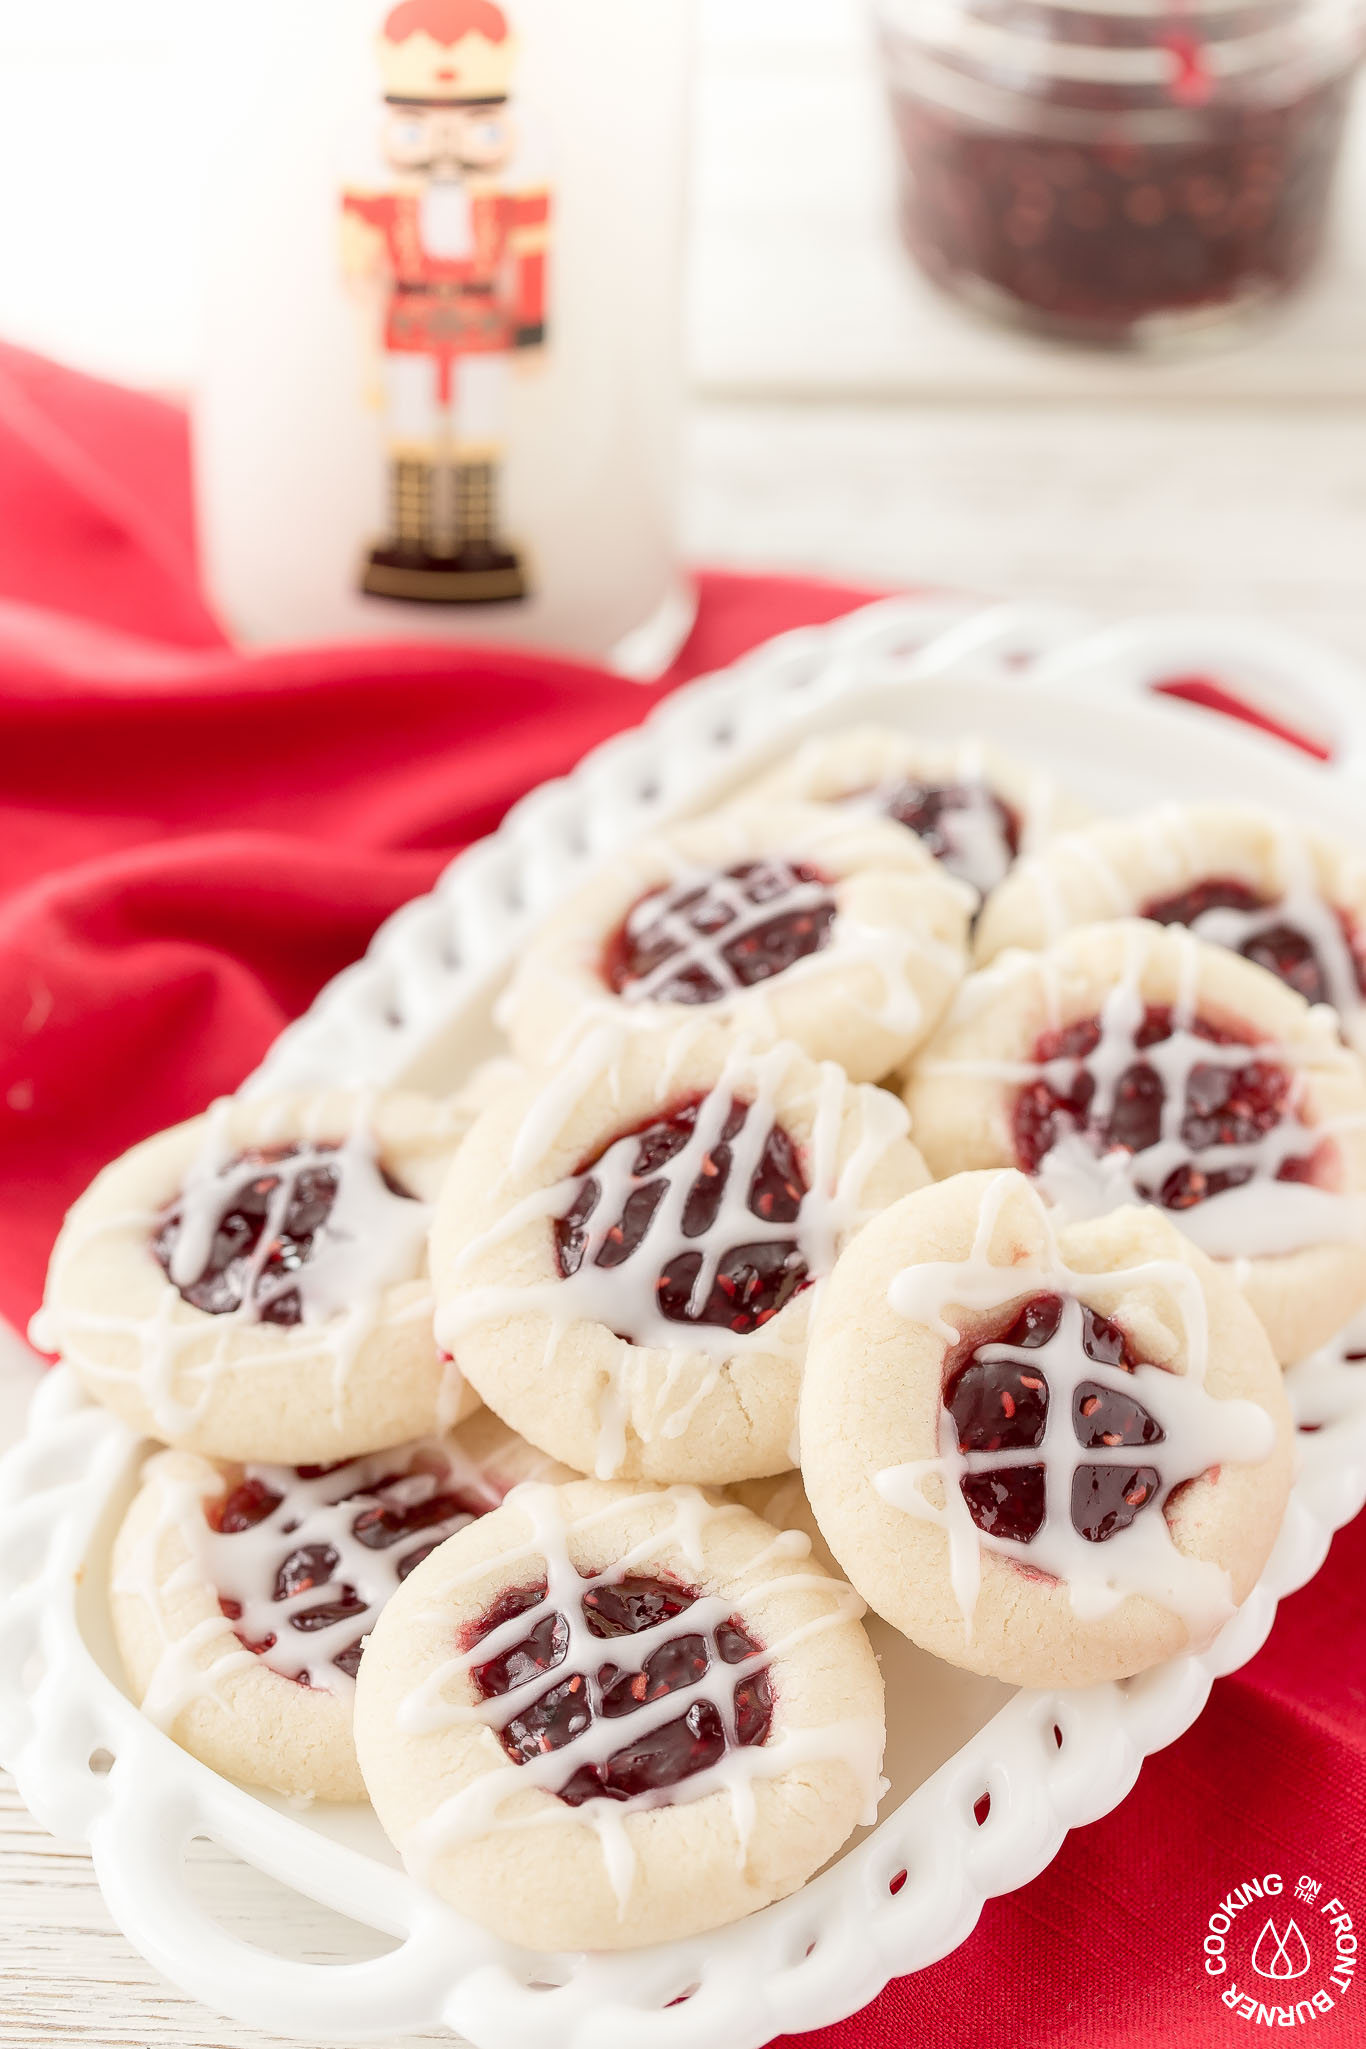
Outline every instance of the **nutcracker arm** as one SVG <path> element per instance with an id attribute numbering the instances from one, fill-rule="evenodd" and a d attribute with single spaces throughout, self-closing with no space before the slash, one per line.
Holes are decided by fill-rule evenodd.
<path id="1" fill-rule="evenodd" d="M 548 194 L 534 194 L 521 198 L 507 244 L 514 268 L 514 346 L 518 351 L 543 347 L 546 337 L 547 294 L 546 267 L 550 239 Z"/>
<path id="2" fill-rule="evenodd" d="M 382 225 L 374 217 L 374 203 L 367 196 L 348 192 L 344 195 L 340 231 L 342 272 L 349 282 L 366 282 L 382 274 L 385 264 L 386 239 Z"/>

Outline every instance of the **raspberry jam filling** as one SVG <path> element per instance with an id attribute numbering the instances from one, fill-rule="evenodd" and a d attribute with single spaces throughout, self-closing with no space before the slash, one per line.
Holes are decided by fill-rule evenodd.
<path id="1" fill-rule="evenodd" d="M 647 1001 L 705 1005 L 775 977 L 828 945 L 837 909 L 827 879 L 809 865 L 772 856 L 654 891 L 639 900 L 606 945 L 601 973 L 612 990 L 629 1002 Z"/>
<path id="2" fill-rule="evenodd" d="M 497 1732 L 506 1754 L 517 1764 L 570 1747 L 600 1719 L 619 1720 L 675 1692 L 696 1689 L 716 1663 L 735 1667 L 762 1654 L 762 1647 L 733 1616 L 710 1628 L 667 1635 L 637 1667 L 623 1668 L 607 1659 L 593 1669 L 565 1674 L 518 1711 Z M 719 1763 L 729 1748 L 763 1744 L 770 1733 L 774 1690 L 763 1667 L 713 1698 L 693 1699 L 682 1715 L 656 1726 L 634 1743 L 627 1739 L 603 1761 L 580 1763 L 554 1791 L 571 1807 L 595 1798 L 623 1801 L 667 1789 Z M 542 1609 L 525 1638 L 471 1673 L 481 1700 L 498 1699 L 565 1664 L 571 1635 L 564 1615 L 544 1608 L 548 1590 L 545 1581 L 506 1593 L 484 1617 L 468 1638 L 468 1648 L 525 1612 Z M 628 1576 L 615 1583 L 590 1583 L 582 1598 L 583 1620 L 593 1638 L 622 1639 L 685 1616 L 701 1596 L 695 1591 L 656 1578 Z"/>
<path id="3" fill-rule="evenodd" d="M 1243 957 L 1268 970 L 1312 1005 L 1335 1001 L 1331 977 L 1312 939 L 1289 919 L 1263 923 L 1234 949 Z M 1156 923 L 1198 928 L 1197 921 L 1209 912 L 1225 910 L 1248 916 L 1271 909 L 1271 902 L 1243 883 L 1231 878 L 1209 878 L 1187 890 L 1144 906 L 1140 915 Z M 1352 940 L 1346 919 L 1337 914 L 1358 990 L 1366 990 L 1366 968 Z"/>
<path id="4" fill-rule="evenodd" d="M 1178 1022 L 1170 1006 L 1147 1005 L 1132 1038 L 1132 1057 L 1122 1069 L 1099 1114 L 1094 1106 L 1099 1084 L 1091 1063 L 1106 1064 L 1102 1019 L 1085 1019 L 1043 1035 L 1034 1051 L 1034 1064 L 1044 1072 L 1020 1090 L 1013 1109 L 1014 1144 L 1020 1167 L 1036 1176 L 1051 1150 L 1072 1133 L 1083 1136 L 1099 1156 L 1117 1151 L 1137 1156 L 1168 1144 L 1167 1087 L 1156 1063 L 1141 1058 L 1142 1052 L 1165 1045 L 1178 1032 L 1214 1047 L 1249 1046 L 1246 1064 L 1194 1059 L 1186 1071 L 1177 1138 L 1193 1158 L 1170 1168 L 1157 1185 L 1137 1183 L 1138 1197 L 1173 1211 L 1184 1210 L 1268 1172 L 1264 1166 L 1243 1160 L 1221 1167 L 1208 1164 L 1210 1152 L 1256 1146 L 1288 1123 L 1298 1124 L 1293 1107 L 1294 1077 L 1278 1062 L 1261 1057 L 1255 1041 L 1198 1017 Z M 1312 1182 L 1318 1162 L 1311 1133 L 1305 1129 L 1306 1154 L 1283 1157 L 1274 1168 L 1275 1180 Z"/>
<path id="5" fill-rule="evenodd" d="M 1045 1361 L 1007 1355 L 1046 1351 L 1060 1334 L 1066 1303 L 1061 1295 L 1043 1294 L 1010 1311 L 998 1329 L 964 1339 L 946 1358 L 944 1404 L 955 1425 L 959 1450 L 963 1455 L 1028 1452 L 1043 1447 L 1052 1392 Z M 975 1526 L 990 1536 L 1026 1546 L 1036 1538 L 1049 1516 L 1047 1465 L 1026 1460 L 977 1468 L 961 1477 L 960 1488 Z M 1104 1542 L 1129 1526 L 1163 1491 L 1159 1468 L 1137 1460 L 1090 1462 L 1079 1458 L 1072 1472 L 1069 1509 L 1073 1529 L 1088 1542 Z M 1147 1448 L 1165 1440 L 1161 1425 L 1136 1398 L 1084 1376 L 1073 1385 L 1070 1424 L 1079 1450 Z M 1132 1373 L 1138 1363 L 1118 1325 L 1081 1304 L 1081 1343 L 1087 1360 Z"/>
<path id="6" fill-rule="evenodd" d="M 1019 853 L 1022 827 L 1016 812 L 982 784 L 968 781 L 939 786 L 907 779 L 885 785 L 871 793 L 884 814 L 916 834 L 929 852 L 951 872 L 984 894 L 1003 879 Z"/>
<path id="7" fill-rule="evenodd" d="M 343 1635 L 339 1648 L 325 1643 L 317 1663 L 355 1679 L 364 1637 L 390 1594 L 442 1541 L 495 1505 L 493 1492 L 456 1484 L 450 1468 L 434 1450 L 408 1458 L 398 1451 L 327 1467 L 253 1468 L 220 1500 L 205 1504 L 205 1518 L 215 1538 L 208 1565 L 219 1587 L 219 1604 L 244 1646 L 301 1685 L 326 1684 L 314 1672 L 310 1646 L 281 1636 L 285 1629 L 306 1638 Z M 255 1532 L 250 1545 L 227 1544 Z M 281 1604 L 288 1604 L 284 1615 L 271 1614 Z"/>
<path id="8" fill-rule="evenodd" d="M 773 1124 L 756 1147 L 758 1134 L 748 1132 L 751 1105 L 732 1099 L 717 1140 L 697 1157 L 698 1118 L 712 1110 L 712 1099 L 697 1099 L 617 1139 L 580 1168 L 581 1183 L 575 1200 L 553 1226 L 560 1275 L 569 1280 L 589 1262 L 598 1269 L 620 1268 L 640 1250 L 662 1210 L 667 1212 L 664 1229 L 691 1241 L 704 1241 L 718 1233 L 733 1174 L 749 1172 L 743 1210 L 764 1228 L 754 1238 L 717 1249 L 702 1243 L 674 1251 L 666 1240 L 654 1249 L 670 1253 L 659 1268 L 653 1296 L 656 1312 L 670 1323 L 714 1325 L 747 1336 L 771 1320 L 812 1278 L 800 1242 L 787 1228 L 797 1224 L 807 1187 L 792 1139 L 780 1124 Z M 676 1161 L 690 1149 L 688 1186 L 679 1188 Z M 750 1140 L 738 1165 L 736 1151 L 743 1132 Z"/>
<path id="9" fill-rule="evenodd" d="M 292 1327 L 304 1321 L 303 1295 L 291 1280 L 312 1258 L 317 1240 L 331 1216 L 341 1185 L 340 1146 L 322 1144 L 273 1147 L 247 1150 L 218 1171 L 214 1180 L 220 1207 L 212 1219 L 207 1254 L 196 1276 L 188 1280 L 178 1277 L 178 1254 L 187 1223 L 184 1201 L 173 1206 L 159 1222 L 151 1243 L 154 1256 L 185 1302 L 209 1315 L 237 1314 L 249 1302 L 256 1322 Z M 390 1195 L 415 1200 L 383 1169 L 377 1170 Z"/>

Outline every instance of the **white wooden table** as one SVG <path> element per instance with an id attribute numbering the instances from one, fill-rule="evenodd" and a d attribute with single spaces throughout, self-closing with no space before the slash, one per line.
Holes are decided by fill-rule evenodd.
<path id="1" fill-rule="evenodd" d="M 1358 123 L 1333 262 L 1311 294 L 1260 341 L 1226 354 L 1155 366 L 1077 356 L 1003 337 L 940 302 L 901 259 L 892 227 L 890 154 L 856 0 L 706 0 L 692 353 L 696 383 L 686 512 L 688 551 L 703 562 L 808 571 L 885 585 L 911 581 L 1079 603 L 1106 612 L 1185 606 L 1267 616 L 1307 628 L 1366 657 L 1366 120 Z M 0 219 L 0 331 L 95 369 L 171 387 L 187 380 L 191 329 L 185 280 L 161 256 L 182 200 L 166 183 L 140 243 L 136 185 L 165 160 L 167 121 L 190 151 L 192 130 L 167 103 L 158 39 L 173 0 L 70 1 L 91 10 L 77 56 L 24 0 L 0 0 L 0 42 L 23 31 L 0 70 L 0 190 L 31 189 L 35 151 L 47 167 L 47 225 L 25 208 Z M 113 1930 L 82 1852 L 41 1836 L 8 1789 L 0 1788 L 0 2044 L 165 2045 L 165 2049 L 245 2049 L 266 2039 L 212 2018 L 165 1987 Z M 75 126 L 105 123 L 111 145 L 98 191 L 61 176 L 40 133 L 58 91 Z M 86 242 L 102 317 L 90 327 L 90 271 L 79 291 L 38 254 Z M 32 1369 L 0 1347 L 0 1429 L 15 1428 Z M 282 1939 L 315 1956 L 339 1953 L 324 1925 L 305 1926 L 281 1910 Z M 218 1862 L 206 1874 L 230 1915 L 235 1874 Z"/>

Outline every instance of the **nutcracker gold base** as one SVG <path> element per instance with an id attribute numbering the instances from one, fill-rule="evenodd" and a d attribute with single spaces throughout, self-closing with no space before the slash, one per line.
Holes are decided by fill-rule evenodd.
<path id="1" fill-rule="evenodd" d="M 479 567 L 456 558 L 402 559 L 395 550 L 377 549 L 364 565 L 360 587 L 367 595 L 406 602 L 440 604 L 484 604 L 519 601 L 528 595 L 528 585 L 519 560 L 511 553 Z"/>
<path id="2" fill-rule="evenodd" d="M 435 464 L 399 456 L 391 470 L 392 535 L 374 546 L 361 568 L 360 587 L 367 595 L 393 600 L 437 605 L 509 603 L 525 599 L 531 587 L 522 555 L 501 536 L 497 514 L 497 469 L 493 462 Z"/>

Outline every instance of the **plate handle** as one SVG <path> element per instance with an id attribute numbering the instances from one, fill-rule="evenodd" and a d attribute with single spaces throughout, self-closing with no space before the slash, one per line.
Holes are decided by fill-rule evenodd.
<path id="1" fill-rule="evenodd" d="M 169 1981 L 209 2007 L 259 2031 L 313 2041 L 362 2042 L 437 2025 L 452 1978 L 452 1917 L 434 1898 L 428 1908 L 416 1892 L 401 1942 L 385 1955 L 357 1962 L 309 1963 L 275 1955 L 228 1932 L 190 1892 L 184 1858 L 192 1837 L 214 1833 L 194 1798 L 161 1791 L 144 1780 L 134 1796 L 115 1800 L 93 1825 L 89 1844 L 104 1899 L 129 1942 Z"/>
<path id="2" fill-rule="evenodd" d="M 1148 700 L 1162 694 L 1198 705 L 1212 715 L 1241 719 L 1302 752 L 1334 776 L 1366 776 L 1366 674 L 1350 658 L 1262 622 L 1163 616 L 1098 630 L 1046 654 L 1029 672 L 1030 683 L 1068 686 L 1091 694 L 1116 693 Z"/>

